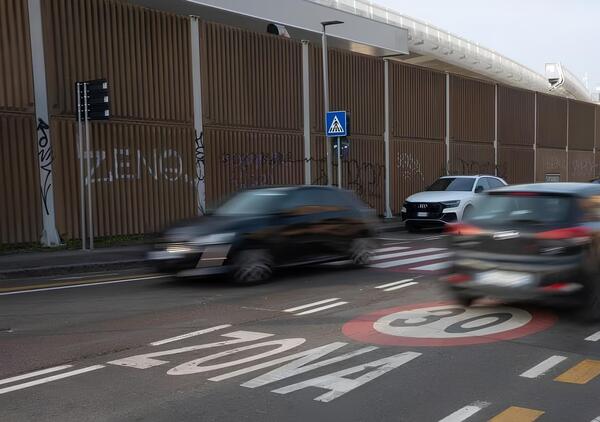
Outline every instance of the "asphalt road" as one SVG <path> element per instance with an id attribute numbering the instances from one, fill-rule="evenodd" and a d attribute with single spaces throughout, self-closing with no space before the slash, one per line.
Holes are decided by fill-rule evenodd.
<path id="1" fill-rule="evenodd" d="M 443 239 L 437 236 L 399 234 L 387 236 L 372 268 L 357 270 L 340 264 L 285 271 L 269 284 L 243 288 L 230 285 L 225 279 L 179 281 L 137 271 L 2 282 L 0 289 L 0 421 L 308 421 L 447 421 L 591 421 L 600 416 L 600 334 L 600 326 L 586 324 L 572 316 L 572 312 L 485 301 L 467 310 L 455 304 L 435 278 L 448 258 Z"/>

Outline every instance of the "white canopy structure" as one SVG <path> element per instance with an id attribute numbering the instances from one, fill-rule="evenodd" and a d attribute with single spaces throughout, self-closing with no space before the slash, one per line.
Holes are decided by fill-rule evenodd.
<path id="1" fill-rule="evenodd" d="M 590 93 L 579 79 L 560 64 L 554 64 L 561 77 L 551 85 L 551 75 L 544 76 L 513 60 L 479 44 L 455 35 L 430 24 L 402 15 L 395 11 L 366 0 L 306 0 L 361 16 L 377 21 L 407 29 L 408 33 L 408 46 L 411 54 L 397 59 L 410 63 L 476 76 L 521 88 L 587 101 L 591 100 Z"/>

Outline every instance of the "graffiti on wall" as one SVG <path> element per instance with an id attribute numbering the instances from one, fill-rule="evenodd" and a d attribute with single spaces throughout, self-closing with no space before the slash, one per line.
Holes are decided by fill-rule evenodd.
<path id="1" fill-rule="evenodd" d="M 402 153 L 398 152 L 396 156 L 396 161 L 395 165 L 397 169 L 398 177 L 402 180 L 412 180 L 416 179 L 422 183 L 425 183 L 425 175 L 421 161 L 413 155 L 408 153 Z"/>
<path id="2" fill-rule="evenodd" d="M 204 136 L 204 132 L 200 132 L 200 134 L 196 136 L 195 140 L 195 144 L 196 176 L 196 187 L 199 196 L 198 201 L 198 210 L 199 214 L 205 214 L 205 157 Z"/>
<path id="3" fill-rule="evenodd" d="M 593 178 L 597 167 L 593 161 L 589 159 L 576 159 L 571 161 L 569 172 L 569 179 L 580 179 L 585 180 Z"/>
<path id="4" fill-rule="evenodd" d="M 38 121 L 37 129 L 38 135 L 38 152 L 39 166 L 41 178 L 43 180 L 40 187 L 42 200 L 45 214 L 50 215 L 48 207 L 48 195 L 52 186 L 52 164 L 54 159 L 53 155 L 53 151 L 48 139 L 48 131 L 50 127 L 41 117 Z"/>

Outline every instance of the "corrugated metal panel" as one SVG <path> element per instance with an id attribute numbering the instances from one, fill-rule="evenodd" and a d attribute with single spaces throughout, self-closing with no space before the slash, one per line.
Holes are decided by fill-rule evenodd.
<path id="1" fill-rule="evenodd" d="M 480 174 L 495 175 L 495 153 L 493 145 L 485 144 L 464 143 L 450 142 L 450 174 L 455 175 L 471 175 Z"/>
<path id="2" fill-rule="evenodd" d="M 535 178 L 534 169 L 534 151 L 532 147 L 512 147 L 500 146 L 498 152 L 498 176 L 504 178 L 510 184 L 533 183 Z"/>
<path id="3" fill-rule="evenodd" d="M 170 223 L 196 214 L 196 185 L 194 132 L 192 127 L 116 122 L 96 122 L 91 124 L 92 182 L 95 236 L 104 236 L 159 232 Z M 67 239 L 79 237 L 79 193 L 80 185 L 78 151 L 76 139 L 76 123 L 70 119 L 52 118 L 51 123 L 55 156 L 55 202 L 57 214 L 57 223 L 61 236 Z"/>
<path id="4" fill-rule="evenodd" d="M 304 179 L 304 166 L 303 139 L 301 135 L 282 133 L 268 133 L 256 131 L 226 129 L 221 128 L 207 128 L 204 132 L 206 165 L 206 193 L 208 209 L 213 208 L 230 194 L 239 190 L 260 186 L 302 184 Z"/>
<path id="5" fill-rule="evenodd" d="M 568 144 L 569 150 L 581 150 L 592 151 L 594 147 L 594 134 L 595 105 L 593 104 L 579 101 L 569 100 L 569 107 Z"/>
<path id="6" fill-rule="evenodd" d="M 0 110 L 28 112 L 32 112 L 34 104 L 30 42 L 28 24 L 28 11 L 27 0 L 1 0 L 0 6 Z"/>
<path id="7" fill-rule="evenodd" d="M 488 142 L 493 142 L 495 134 L 495 88 L 492 84 L 451 74 L 450 81 L 450 139 L 457 141 Z"/>
<path id="8" fill-rule="evenodd" d="M 202 52 L 203 76 L 203 102 L 204 124 L 214 124 L 289 130 L 303 130 L 302 107 L 302 67 L 301 46 L 299 42 L 267 34 L 261 34 L 218 24 L 203 24 L 202 38 L 203 44 Z"/>
<path id="9" fill-rule="evenodd" d="M 498 86 L 498 143 L 505 145 L 534 145 L 535 118 L 535 93 L 530 91 L 523 90 L 505 86 Z"/>
<path id="10" fill-rule="evenodd" d="M 382 136 L 384 129 L 384 75 L 383 60 L 361 54 L 329 49 L 329 94 L 330 110 L 347 110 L 350 114 L 350 126 L 351 134 L 356 134 L 374 136 Z M 323 108 L 322 50 L 311 45 L 310 55 L 311 117 L 312 131 L 319 134 L 324 132 L 324 126 L 325 114 Z"/>
<path id="11" fill-rule="evenodd" d="M 577 151 L 569 150 L 568 155 L 568 164 L 569 166 L 568 181 L 573 182 L 587 182 L 594 178 L 595 174 L 595 168 L 594 170 L 595 163 L 594 154 L 588 151 Z"/>
<path id="12" fill-rule="evenodd" d="M 595 129 L 595 146 L 600 149 L 600 106 L 596 106 Z"/>
<path id="13" fill-rule="evenodd" d="M 565 148 L 567 141 L 567 111 L 568 101 L 563 98 L 538 93 L 537 97 L 538 101 L 537 106 L 537 146 L 541 147 L 560 148 Z"/>
<path id="14" fill-rule="evenodd" d="M 567 176 L 566 172 L 567 168 L 567 158 L 565 150 L 559 149 L 537 148 L 536 151 L 536 182 L 545 182 L 545 176 L 549 174 L 555 174 L 560 176 L 560 181 L 562 182 L 567 181 Z"/>
<path id="15" fill-rule="evenodd" d="M 446 174 L 445 168 L 446 164 L 446 149 L 443 143 L 433 141 L 415 140 L 399 140 L 393 139 L 390 144 L 390 177 L 391 181 L 390 194 L 391 207 L 393 214 L 399 214 L 404 201 L 409 195 L 423 190 L 439 177 Z"/>
<path id="16" fill-rule="evenodd" d="M 173 15 L 112 0 L 46 0 L 42 2 L 44 23 L 50 111 L 52 115 L 74 115 L 75 101 L 74 87 L 77 80 L 107 78 L 110 84 L 112 116 L 128 119 L 181 122 L 191 123 L 193 116 L 192 105 L 189 18 Z"/>
<path id="17" fill-rule="evenodd" d="M 34 116 L 6 114 L 1 112 L 0 117 L 0 243 L 18 243 L 38 241 L 41 235 L 41 208 L 35 122 Z"/>
<path id="18" fill-rule="evenodd" d="M 443 140 L 445 136 L 445 74 L 443 73 L 422 68 L 390 62 L 390 127 L 392 137 L 410 139 L 432 139 Z"/>
<path id="19" fill-rule="evenodd" d="M 355 135 L 349 138 L 349 148 L 342 156 L 342 187 L 353 191 L 366 203 L 371 207 L 377 210 L 379 214 L 383 214 L 385 205 L 385 167 L 383 138 Z M 326 138 L 320 134 L 312 137 L 312 154 L 311 158 L 312 168 L 312 184 L 327 184 L 327 173 L 325 152 Z M 333 166 L 333 184 L 337 186 L 338 181 L 337 172 L 338 167 L 337 155 L 334 155 Z"/>

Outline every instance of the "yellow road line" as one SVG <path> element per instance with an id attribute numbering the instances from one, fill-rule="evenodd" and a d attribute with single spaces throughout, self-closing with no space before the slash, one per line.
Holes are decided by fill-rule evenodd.
<path id="1" fill-rule="evenodd" d="M 490 422 L 529 422 L 534 421 L 544 414 L 545 412 L 543 411 L 519 407 L 515 406 L 511 406 L 490 420 Z"/>
<path id="2" fill-rule="evenodd" d="M 60 287 L 67 286 L 80 285 L 95 284 L 104 282 L 117 281 L 125 279 L 129 279 L 134 282 L 137 279 L 155 275 L 157 274 L 144 274 L 142 275 L 137 275 L 129 277 L 127 276 L 123 276 L 115 278 L 103 279 L 82 280 L 78 281 L 67 282 L 51 283 L 32 285 L 27 285 L 4 288 L 0 288 L 0 293 L 4 293 L 18 291 L 25 291 L 46 288 Z"/>
<path id="3" fill-rule="evenodd" d="M 587 359 L 580 362 L 557 377 L 556 376 L 555 381 L 577 384 L 585 384 L 596 377 L 600 374 L 600 360 L 593 360 Z"/>

